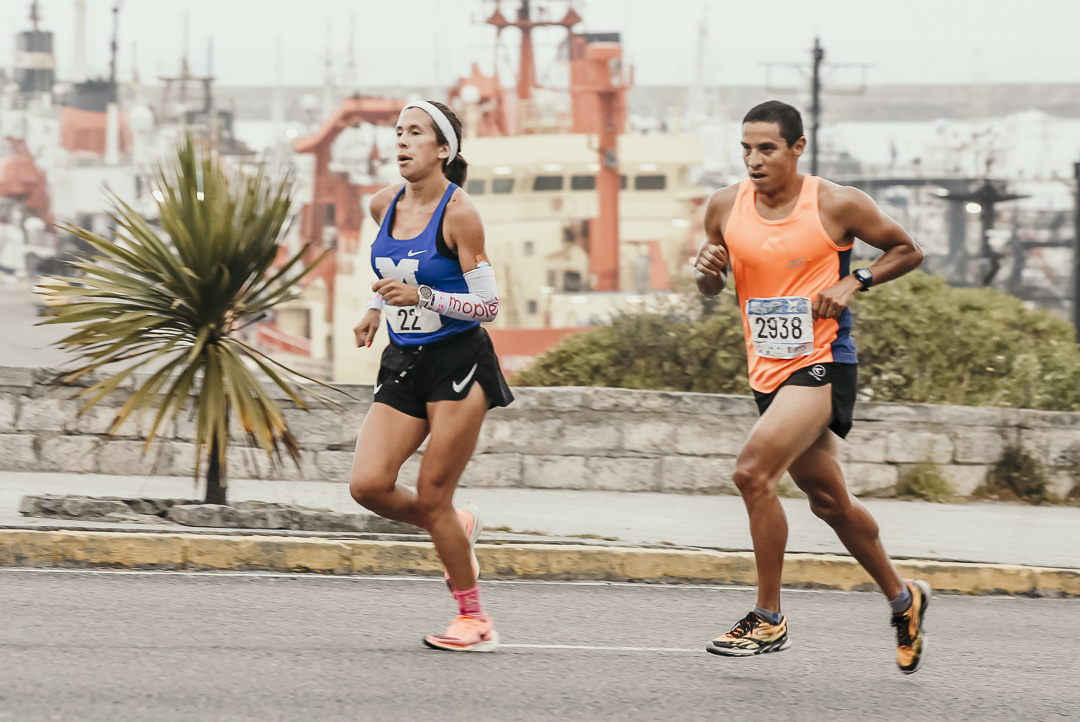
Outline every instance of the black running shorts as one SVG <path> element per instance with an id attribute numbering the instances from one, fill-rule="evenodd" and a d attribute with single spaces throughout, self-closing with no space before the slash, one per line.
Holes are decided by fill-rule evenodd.
<path id="1" fill-rule="evenodd" d="M 817 387 L 832 384 L 832 419 L 828 428 L 842 438 L 846 437 L 852 427 L 857 387 L 857 365 L 845 363 L 823 363 L 800 369 L 794 372 L 772 392 L 768 394 L 754 391 L 755 400 L 760 414 L 764 414 L 780 389 L 788 385 Z"/>
<path id="2" fill-rule="evenodd" d="M 498 359 L 489 335 L 482 327 L 477 326 L 462 333 L 427 344 L 416 346 L 398 346 L 392 343 L 384 350 L 374 392 L 374 402 L 386 404 L 410 416 L 427 419 L 427 402 L 465 399 L 474 383 L 478 383 L 487 395 L 489 408 L 506 406 L 513 401 L 513 396 L 501 372 Z"/>

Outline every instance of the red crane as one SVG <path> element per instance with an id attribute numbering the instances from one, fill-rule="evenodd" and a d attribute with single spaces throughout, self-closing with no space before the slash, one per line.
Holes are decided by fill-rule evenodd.
<path id="1" fill-rule="evenodd" d="M 617 136 L 626 128 L 627 116 L 626 96 L 628 84 L 622 61 L 622 46 L 616 42 L 588 42 L 584 36 L 574 34 L 571 38 L 570 83 L 572 97 L 573 133 L 596 134 L 598 139 L 599 170 L 597 174 L 598 216 L 589 223 L 590 272 L 594 277 L 593 291 L 619 291 L 619 194 L 622 182 L 617 153 Z"/>
<path id="2" fill-rule="evenodd" d="M 310 261 L 327 248 L 324 238 L 324 229 L 330 224 L 338 229 L 338 242 L 348 251 L 353 251 L 358 243 L 361 223 L 361 197 L 376 192 L 383 186 L 352 185 L 345 173 L 332 173 L 329 168 L 333 142 L 342 131 L 364 122 L 393 127 L 407 100 L 354 96 L 343 101 L 315 132 L 294 141 L 294 150 L 299 153 L 311 153 L 315 155 L 315 166 L 312 202 L 302 208 L 301 223 L 301 239 L 311 245 Z M 332 249 L 331 253 L 308 279 L 323 278 L 332 299 L 336 272 L 336 259 Z M 333 302 L 327 305 L 328 322 L 333 320 Z M 373 161 L 377 160 L 377 150 L 373 144 Z"/>
<path id="3" fill-rule="evenodd" d="M 619 290 L 619 254 L 618 203 L 621 181 L 617 153 L 617 135 L 624 131 L 627 119 L 626 94 L 630 84 L 630 74 L 625 71 L 620 42 L 591 41 L 589 37 L 574 33 L 572 27 L 583 20 L 571 6 L 559 22 L 533 19 L 530 0 L 521 0 L 515 21 L 510 21 L 502 14 L 497 1 L 495 11 L 485 22 L 495 26 L 500 34 L 506 27 L 517 27 L 521 32 L 519 71 L 517 87 L 518 108 L 517 126 L 520 133 L 531 133 L 533 117 L 532 91 L 537 85 L 531 32 L 535 27 L 558 26 L 567 29 L 570 52 L 570 89 L 572 105 L 572 132 L 598 135 L 599 170 L 597 174 L 598 217 L 589 221 L 590 274 L 594 277 L 593 291 Z"/>
<path id="4" fill-rule="evenodd" d="M 582 20 L 571 6 L 561 21 L 550 21 L 533 18 L 530 0 L 522 0 L 514 21 L 509 21 L 501 12 L 498 0 L 496 0 L 495 12 L 485 22 L 496 27 L 498 35 L 507 27 L 517 27 L 521 32 L 521 40 L 519 56 L 519 74 L 517 86 L 518 107 L 517 111 L 517 127 L 518 133 L 530 134 L 534 132 L 535 108 L 532 101 L 533 89 L 537 86 L 532 38 L 532 30 L 536 27 L 563 27 L 572 34 L 571 27 Z"/>

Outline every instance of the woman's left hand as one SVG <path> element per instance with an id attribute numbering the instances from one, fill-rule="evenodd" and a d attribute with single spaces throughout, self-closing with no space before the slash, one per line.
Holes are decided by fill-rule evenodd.
<path id="1" fill-rule="evenodd" d="M 415 306 L 419 303 L 418 288 L 393 279 L 380 279 L 373 284 L 372 290 L 382 295 L 385 303 L 395 306 Z"/>

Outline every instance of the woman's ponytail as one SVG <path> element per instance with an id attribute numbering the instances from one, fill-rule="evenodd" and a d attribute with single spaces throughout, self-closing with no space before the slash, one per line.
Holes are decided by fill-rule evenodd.
<path id="1" fill-rule="evenodd" d="M 444 164 L 443 171 L 446 178 L 451 182 L 463 188 L 467 178 L 468 164 L 459 152 L 457 156 L 450 162 Z"/>

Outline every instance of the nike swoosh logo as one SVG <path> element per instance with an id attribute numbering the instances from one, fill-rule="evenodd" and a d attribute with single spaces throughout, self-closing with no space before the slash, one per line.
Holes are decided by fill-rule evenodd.
<path id="1" fill-rule="evenodd" d="M 379 384 L 374 387 L 374 390 L 373 395 L 377 395 L 379 392 L 383 384 Z"/>
<path id="2" fill-rule="evenodd" d="M 460 383 L 456 382 L 452 382 L 452 387 L 455 393 L 459 393 L 462 391 L 472 378 L 477 368 L 478 364 L 474 364 L 474 365 L 468 374 Z"/>
<path id="3" fill-rule="evenodd" d="M 428 252 L 427 250 L 423 250 L 419 251 L 409 251 L 407 255 L 410 257 Z"/>

